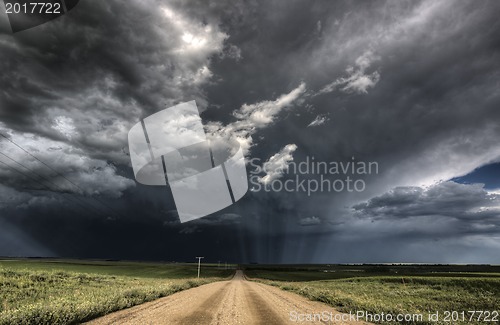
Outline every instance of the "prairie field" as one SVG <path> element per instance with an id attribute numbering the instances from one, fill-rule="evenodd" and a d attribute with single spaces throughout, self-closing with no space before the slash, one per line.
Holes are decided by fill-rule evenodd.
<path id="1" fill-rule="evenodd" d="M 271 265 L 241 265 L 247 277 L 254 281 L 263 282 L 329 305 L 344 313 L 354 313 L 362 311 L 368 314 L 387 314 L 422 315 L 423 319 L 418 321 L 381 321 L 361 319 L 384 324 L 486 324 L 485 314 L 470 314 L 469 311 L 500 311 L 500 267 L 483 265 Z M 201 278 L 197 279 L 197 265 L 189 263 L 159 263 L 104 261 L 26 259 L 0 260 L 0 324 L 75 324 L 207 283 L 226 279 L 234 274 L 234 270 L 221 268 L 212 264 L 202 264 Z M 445 320 L 445 312 L 458 312 L 458 318 Z M 438 321 L 428 321 L 428 314 L 440 314 Z"/>
<path id="2" fill-rule="evenodd" d="M 369 314 L 414 315 L 423 315 L 422 320 L 401 322 L 395 321 L 373 322 L 387 324 L 480 324 L 491 323 L 494 315 L 489 315 L 490 321 L 486 320 L 486 314 L 479 315 L 479 311 L 500 312 L 500 274 L 497 267 L 468 267 L 462 266 L 452 267 L 422 266 L 418 267 L 398 266 L 342 266 L 285 268 L 281 267 L 260 268 L 256 266 L 250 266 L 245 273 L 254 280 L 258 281 L 300 294 L 312 300 L 320 301 L 332 306 L 345 313 L 362 311 Z M 428 321 L 429 313 L 440 314 L 438 321 Z M 445 319 L 448 312 L 457 312 L 452 315 Z M 500 315 L 496 319 L 500 320 Z"/>
<path id="3" fill-rule="evenodd" d="M 126 262 L 74 261 L 0 260 L 0 324 L 76 324 L 115 311 L 156 299 L 183 290 L 227 278 L 233 274 L 233 270 L 220 269 L 212 265 L 203 265 L 200 279 L 197 279 L 197 264 L 173 264 Z"/>

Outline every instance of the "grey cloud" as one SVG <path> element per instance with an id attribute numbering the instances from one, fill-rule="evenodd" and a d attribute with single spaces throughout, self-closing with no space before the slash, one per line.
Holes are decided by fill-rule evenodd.
<path id="1" fill-rule="evenodd" d="M 185 234 L 189 235 L 197 233 L 202 231 L 198 228 L 200 227 L 192 226 L 187 226 L 189 227 L 185 227 L 180 230 L 179 229 L 179 234 Z"/>
<path id="2" fill-rule="evenodd" d="M 265 172 L 264 176 L 258 178 L 258 181 L 263 184 L 270 184 L 274 181 L 282 177 L 284 173 L 286 173 L 288 169 L 288 165 L 294 160 L 293 154 L 298 147 L 294 144 L 289 144 L 284 147 L 277 153 L 272 156 L 266 161 L 262 165 L 263 172 Z"/>
<path id="3" fill-rule="evenodd" d="M 242 60 L 243 57 L 242 56 L 241 49 L 234 45 L 230 44 L 229 45 L 225 47 L 223 52 L 220 57 L 224 59 L 225 58 L 229 58 L 234 60 L 237 62 L 241 60 Z"/>
<path id="4" fill-rule="evenodd" d="M 486 33 L 481 32 L 487 24 L 498 25 L 489 9 L 498 8 L 498 3 L 490 2 L 484 7 L 474 7 L 469 3 L 451 3 L 444 1 L 421 1 L 403 4 L 383 2 L 385 6 L 358 6 L 355 11 L 339 11 L 345 16 L 323 21 L 324 39 L 311 50 L 306 48 L 293 54 L 295 62 L 302 62 L 298 69 L 310 88 L 319 90 L 328 78 L 335 79 L 352 60 L 370 52 L 379 58 L 374 66 L 383 76 L 368 94 L 358 95 L 333 92 L 314 97 L 311 101 L 317 109 L 314 114 L 330 113 L 333 117 L 328 131 L 311 131 L 311 136 L 328 137 L 326 141 L 314 143 L 313 139 L 289 139 L 301 147 L 313 153 L 321 152 L 325 156 L 347 157 L 354 154 L 377 158 L 383 171 L 366 195 L 372 195 L 399 185 L 427 185 L 467 173 L 477 167 L 500 159 L 498 142 L 499 128 L 489 121 L 498 119 L 498 112 L 493 111 L 493 103 L 499 103 L 498 93 L 492 88 L 499 71 L 495 41 L 493 29 Z M 451 19 L 448 14 L 451 5 L 461 20 Z M 372 61 L 359 60 L 360 67 Z M 293 127 L 304 124 L 298 120 Z"/>
<path id="5" fill-rule="evenodd" d="M 173 225 L 172 223 L 169 225 L 176 227 L 180 227 L 179 234 L 191 234 L 203 232 L 208 227 L 225 227 L 232 226 L 240 224 L 242 216 L 238 214 L 234 213 L 224 213 L 222 214 L 215 214 L 211 216 L 199 219 L 193 220 L 186 224 L 178 224 L 176 221 Z"/>
<path id="6" fill-rule="evenodd" d="M 193 221 L 191 224 L 198 225 L 227 225 L 236 224 L 240 222 L 242 217 L 241 215 L 234 213 L 223 213 L 221 214 L 215 214 L 208 218 L 204 218 Z"/>
<path id="7" fill-rule="evenodd" d="M 379 219 L 389 219 L 397 221 L 403 218 L 420 217 L 446 217 L 456 219 L 462 219 L 474 223 L 493 223 L 500 227 L 500 195 L 487 192 L 484 188 L 484 184 L 459 184 L 451 181 L 447 181 L 426 188 L 416 187 L 398 187 L 386 193 L 371 199 L 367 202 L 362 203 L 352 206 L 358 216 Z"/>
<path id="8" fill-rule="evenodd" d="M 299 224 L 302 226 L 312 226 L 321 224 L 321 219 L 315 216 L 310 216 L 312 217 L 306 217 L 299 220 Z"/>
<path id="9" fill-rule="evenodd" d="M 3 135 L 8 135 L 10 139 L 32 154 L 41 161 L 35 159 L 9 141 L 3 138 L 0 142 L 1 158 L 3 168 L 0 177 L 3 183 L 19 190 L 26 188 L 35 188 L 57 192 L 63 192 L 76 193 L 84 195 L 102 195 L 116 198 L 121 196 L 123 191 L 136 185 L 133 181 L 117 174 L 117 169 L 114 165 L 102 160 L 88 157 L 83 150 L 77 149 L 68 143 L 50 140 L 31 134 L 9 134 L 4 129 L 0 129 Z M 51 167 L 50 169 L 40 161 Z M 61 175 L 69 179 L 64 179 Z"/>
<path id="10" fill-rule="evenodd" d="M 313 127 L 322 125 L 326 123 L 330 119 L 326 116 L 318 115 L 315 119 L 308 124 L 307 127 Z"/>
<path id="11" fill-rule="evenodd" d="M 356 59 L 355 63 L 355 67 L 349 65 L 346 70 L 348 76 L 339 78 L 325 86 L 317 93 L 317 95 L 329 93 L 340 87 L 341 91 L 348 93 L 354 92 L 360 94 L 366 94 L 369 88 L 373 88 L 380 80 L 380 74 L 377 70 L 367 75 L 365 72 L 372 64 L 375 61 L 380 59 L 378 56 L 374 55 L 372 51 L 368 50 Z"/>
<path id="12" fill-rule="evenodd" d="M 274 100 L 266 100 L 251 104 L 244 104 L 238 109 L 233 111 L 232 114 L 238 120 L 224 125 L 220 122 L 211 122 L 206 125 L 206 129 L 212 137 L 233 138 L 239 141 L 246 155 L 248 153 L 254 142 L 252 135 L 261 129 L 271 126 L 276 120 L 279 114 L 284 110 L 300 103 L 301 98 L 307 89 L 305 83 L 299 83 L 301 84 L 289 92 L 280 96 Z"/>
<path id="13" fill-rule="evenodd" d="M 25 202 L 29 201 L 32 196 L 27 193 L 19 192 L 12 188 L 4 185 L 0 183 L 0 210 L 9 207 L 14 208 L 18 207 Z M 0 171 L 4 174 L 5 170 L 3 167 Z"/>

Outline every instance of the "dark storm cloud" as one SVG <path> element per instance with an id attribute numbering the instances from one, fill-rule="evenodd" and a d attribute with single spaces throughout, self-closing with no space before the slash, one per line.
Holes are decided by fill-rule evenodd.
<path id="1" fill-rule="evenodd" d="M 126 136 L 129 128 L 141 118 L 179 101 L 196 99 L 202 108 L 206 106 L 202 86 L 210 77 L 209 56 L 221 52 L 226 35 L 220 31 L 214 18 L 198 21 L 176 9 L 174 4 L 155 1 L 125 3 L 121 1 L 91 2 L 81 2 L 75 11 L 46 24 L 14 35 L 5 30 L 2 34 L 1 51 L 0 107 L 1 131 L 61 172 L 69 176 L 90 194 L 110 194 L 115 196 L 134 183 L 119 176 L 115 165 L 129 165 Z M 26 161 L 25 153 L 2 139 L 2 150 L 8 150 L 11 157 L 18 161 Z M 4 171 L 4 176 L 10 183 L 23 182 L 18 173 Z M 43 175 L 48 173 L 39 163 L 27 162 L 28 167 Z M 64 190 L 77 191 L 72 185 L 55 180 Z"/>
<path id="2" fill-rule="evenodd" d="M 151 2 L 84 1 L 67 15 L 39 28 L 17 34 L 3 33 L 0 37 L 1 61 L 0 130 L 60 170 L 95 194 L 113 197 L 111 204 L 122 212 L 120 218 L 76 217 L 73 225 L 62 217 L 66 210 L 59 212 L 59 217 L 50 217 L 52 203 L 38 204 L 39 220 L 29 208 L 23 223 L 11 223 L 51 248 L 71 240 L 74 253 L 88 256 L 102 247 L 101 255 L 127 256 L 119 246 L 135 249 L 125 238 L 139 238 L 150 244 L 187 245 L 186 254 L 194 254 L 199 242 L 208 243 L 220 237 L 218 244 L 205 244 L 212 253 L 221 248 L 246 261 L 367 261 L 400 260 L 425 261 L 426 255 L 437 261 L 490 261 L 497 246 L 492 240 L 498 228 L 495 210 L 487 203 L 496 202 L 496 196 L 477 186 L 436 183 L 466 174 L 479 166 L 500 160 L 499 130 L 500 24 L 496 16 L 500 8 L 498 1 L 424 1 L 316 2 L 298 1 L 245 1 Z M 366 176 L 367 188 L 363 193 L 320 193 L 250 192 L 232 207 L 193 224 L 179 225 L 168 189 L 133 186 L 125 133 L 137 120 L 170 104 L 196 99 L 209 130 L 234 132 L 250 148 L 248 157 L 268 161 L 292 147 L 285 160 L 299 162 L 312 155 L 319 161 L 378 161 L 381 173 Z M 4 192 L 14 199 L 4 200 L 10 208 L 20 206 L 19 197 L 52 197 L 41 192 L 25 192 L 27 182 L 10 170 L 1 170 L 2 184 L 13 186 Z M 79 228 L 83 235 L 96 233 L 96 242 L 79 245 L 66 234 L 77 234 Z M 42 227 L 42 223 L 64 225 L 67 232 L 54 241 L 54 234 Z M 4 140 L 0 150 L 8 150 L 17 160 L 26 159 Z M 282 181 L 294 176 L 271 171 L 268 175 Z M 112 232 L 116 242 L 106 239 L 106 232 Z M 287 105 L 279 105 L 282 98 L 291 98 Z M 39 168 L 32 161 L 25 162 L 33 169 Z M 61 182 L 66 191 L 77 191 Z M 234 214 L 237 218 L 220 217 Z"/>
<path id="3" fill-rule="evenodd" d="M 340 78 L 346 78 L 346 68 L 353 67 L 371 52 L 374 58 L 365 72 L 367 76 L 373 76 L 374 71 L 379 74 L 377 84 L 366 90 L 368 94 L 345 94 L 340 89 L 306 100 L 305 104 L 311 104 L 315 109 L 311 113 L 301 109 L 293 110 L 298 116 L 289 116 L 275 128 L 263 131 L 262 153 L 257 147 L 254 152 L 265 160 L 270 148 L 294 143 L 300 148 L 295 155 L 307 154 L 319 156 L 325 159 L 348 159 L 354 155 L 361 159 L 377 159 L 385 170 L 370 194 L 399 185 L 414 185 L 427 184 L 468 172 L 480 165 L 499 158 L 500 152 L 497 142 L 499 127 L 490 121 L 500 118 L 494 108 L 499 101 L 498 93 L 495 89 L 499 72 L 497 40 L 498 22 L 491 8 L 497 8 L 499 3 L 493 2 L 478 7 L 468 2 L 373 2 L 368 5 L 334 5 L 321 8 L 331 16 L 320 15 L 316 4 L 306 11 L 303 2 L 297 1 L 281 6 L 272 3 L 259 9 L 263 13 L 257 21 L 253 15 L 243 31 L 253 30 L 252 26 L 258 26 L 254 38 L 245 38 L 236 31 L 236 35 L 242 38 L 237 44 L 242 50 L 243 59 L 235 72 L 245 76 L 244 89 L 237 93 L 242 98 L 269 82 L 282 87 L 292 80 L 304 80 L 307 88 L 313 92 L 319 92 Z M 314 119 L 317 113 L 330 114 L 330 120 L 325 125 L 329 128 L 304 130 L 304 124 Z M 314 33 L 316 24 L 320 19 L 324 37 L 317 41 Z M 223 80 L 219 85 L 222 91 L 225 85 Z M 300 20 L 301 31 L 295 30 Z"/>
<path id="4" fill-rule="evenodd" d="M 208 56 L 220 51 L 226 35 L 219 31 L 215 21 L 207 21 L 203 24 L 186 16 L 170 5 L 154 1 L 125 3 L 121 1 L 91 2 L 80 3 L 77 10 L 48 24 L 14 35 L 6 33 L 2 34 L 2 108 L 1 115 L 2 121 L 12 127 L 65 141 L 64 135 L 51 128 L 54 118 L 61 116 L 74 119 L 76 135 L 72 139 L 73 144 L 96 150 L 112 149 L 116 150 L 126 145 L 124 135 L 131 123 L 143 116 L 179 101 L 195 99 L 203 106 L 204 96 L 200 86 L 210 76 Z"/>
<path id="5" fill-rule="evenodd" d="M 500 103 L 496 80 L 500 77 L 500 57 L 498 38 L 499 23 L 494 13 L 499 9 L 499 3 L 492 1 L 477 6 L 471 2 L 437 2 L 433 1 L 403 2 L 377 1 L 368 3 L 337 2 L 331 5 L 293 1 L 283 5 L 273 1 L 259 6 L 257 14 L 250 10 L 249 14 L 236 22 L 229 21 L 228 26 L 239 26 L 230 32 L 230 40 L 241 49 L 242 60 L 236 65 L 214 62 L 214 72 L 223 77 L 219 83 L 211 86 L 209 100 L 222 106 L 216 113 L 205 112 L 208 118 L 216 120 L 221 111 L 231 112 L 238 107 L 238 101 L 253 102 L 277 97 L 299 80 L 305 83 L 309 93 L 303 97 L 303 105 L 282 114 L 274 127 L 259 131 L 254 137 L 252 156 L 265 161 L 288 145 L 297 145 L 294 161 L 302 161 L 308 155 L 324 161 L 347 161 L 353 156 L 361 160 L 379 162 L 381 174 L 367 177 L 367 191 L 359 194 L 345 193 L 318 193 L 311 197 L 285 193 L 252 193 L 258 203 L 252 206 L 253 213 L 275 219 L 272 226 L 275 232 L 289 233 L 293 226 L 304 211 L 309 215 L 318 215 L 359 240 L 357 222 L 351 217 L 348 206 L 376 197 L 396 186 L 431 186 L 437 182 L 465 174 L 480 166 L 500 159 L 499 135 L 500 129 L 495 121 L 500 119 L 496 108 Z M 319 128 L 305 128 L 320 115 L 329 117 Z M 367 228 L 383 237 L 386 231 L 368 223 Z M 466 192 L 471 197 L 464 203 L 481 199 L 473 192 Z M 457 208 L 445 213 L 464 216 Z M 287 209 L 279 210 L 284 201 L 288 204 Z M 395 206 L 393 210 L 404 210 L 404 206 Z M 243 75 L 244 82 L 234 82 Z M 456 233 L 452 236 L 456 241 L 460 235 Z M 475 216 L 487 216 L 484 211 Z M 403 244 L 404 236 L 396 240 Z M 465 229 L 468 223 L 464 222 L 460 226 Z M 422 238 L 428 238 L 423 231 Z"/>
<path id="6" fill-rule="evenodd" d="M 130 235 L 134 228 L 127 220 L 143 217 L 152 219 L 148 224 L 172 219 L 161 211 L 172 209 L 172 205 L 164 204 L 169 198 L 164 189 L 156 192 L 140 187 L 134 193 L 135 183 L 131 175 L 127 150 L 127 132 L 139 119 L 174 103 L 195 99 L 202 110 L 207 106 L 203 86 L 211 79 L 210 56 L 222 54 L 227 35 L 218 28 L 218 17 L 211 15 L 205 17 L 193 16 L 173 2 L 149 1 L 109 1 L 103 2 L 84 1 L 71 13 L 38 27 L 13 35 L 6 24 L 1 24 L 0 47 L 0 88 L 0 132 L 50 166 L 51 170 L 2 137 L 0 146 L 2 166 L 0 171 L 2 203 L 2 217 L 26 233 L 25 238 L 31 236 L 60 254 L 68 254 L 61 242 L 72 241 L 64 234 L 54 234 L 48 227 L 58 225 L 68 233 L 79 231 L 86 236 L 92 237 L 93 224 L 121 222 L 131 229 L 124 234 Z M 76 255 L 88 253 L 88 245 L 72 245 Z M 228 60 L 237 59 L 237 48 L 226 53 Z M 61 193 L 78 193 L 73 196 Z M 15 254 L 9 247 L 8 254 Z"/>
<path id="7" fill-rule="evenodd" d="M 320 112 L 332 113 L 328 131 L 320 131 L 329 141 L 317 141 L 318 135 L 311 131 L 294 132 L 303 128 L 303 116 L 309 115 L 301 109 L 295 111 L 302 117 L 287 119 L 279 133 L 269 129 L 273 142 L 294 143 L 313 152 L 324 152 L 345 157 L 357 152 L 366 156 L 386 156 L 402 153 L 388 164 L 399 163 L 403 158 L 418 157 L 421 153 L 440 149 L 454 140 L 464 154 L 470 153 L 457 134 L 469 133 L 485 146 L 473 153 L 484 155 L 493 144 L 480 140 L 493 137 L 491 133 L 496 133 L 496 127 L 486 122 L 496 114 L 492 107 L 498 101 L 493 80 L 498 74 L 498 51 L 493 50 L 496 43 L 495 27 L 484 28 L 498 24 L 489 6 L 471 7 L 469 3 L 425 2 L 381 2 L 371 5 L 342 8 L 335 6 L 324 8 L 332 17 L 323 17 L 318 14 L 303 15 L 303 1 L 287 3 L 287 7 L 270 4 L 260 9 L 269 15 L 261 15 L 255 37 L 237 44 L 242 50 L 242 54 L 251 53 L 250 59 L 244 59 L 235 72 L 246 77 L 245 89 L 237 93 L 243 98 L 248 97 L 248 92 L 258 90 L 263 83 L 272 82 L 282 88 L 293 80 L 304 80 L 308 89 L 318 91 L 345 75 L 347 66 L 357 67 L 355 62 L 370 52 L 379 59 L 371 63 L 370 76 L 375 70 L 380 72 L 380 81 L 364 95 L 344 94 L 340 91 L 318 96 L 308 102 Z M 307 42 L 296 42 L 291 52 L 286 42 L 308 35 L 313 39 L 315 22 L 323 18 L 325 37 L 311 45 Z M 301 26 L 300 34 L 294 29 L 303 18 L 298 18 L 299 12 L 309 20 Z M 424 172 L 434 168 L 442 172 L 439 167 L 426 164 Z M 447 11 L 452 6 L 456 16 L 450 17 Z M 251 20 L 247 29 L 251 29 L 255 21 Z M 222 91 L 226 85 L 222 81 L 219 85 Z M 277 53 L 269 57 L 270 48 Z M 292 28 L 287 34 L 283 31 L 288 27 Z M 446 61 L 450 56 L 454 58 L 453 62 Z M 313 6 L 307 13 L 315 13 Z M 489 2 L 490 6 L 498 6 L 493 2 Z M 253 72 L 246 72 L 250 69 L 258 69 Z M 277 87 L 267 87 L 274 91 Z"/>

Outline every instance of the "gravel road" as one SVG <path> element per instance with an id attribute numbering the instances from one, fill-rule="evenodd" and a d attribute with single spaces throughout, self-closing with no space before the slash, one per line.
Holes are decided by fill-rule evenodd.
<path id="1" fill-rule="evenodd" d="M 232 280 L 217 282 L 186 290 L 154 301 L 110 314 L 87 323 L 88 324 L 185 324 L 189 325 L 208 324 L 327 324 L 333 324 L 328 321 L 300 321 L 295 316 L 327 312 L 333 315 L 340 314 L 336 310 L 322 303 L 314 302 L 295 294 L 278 289 L 278 288 L 246 280 L 241 271 L 237 271 Z M 337 324 L 363 324 L 362 322 L 333 322 Z"/>

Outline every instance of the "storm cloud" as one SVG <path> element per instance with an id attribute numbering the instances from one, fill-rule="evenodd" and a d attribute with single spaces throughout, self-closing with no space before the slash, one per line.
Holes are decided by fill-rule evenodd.
<path id="1" fill-rule="evenodd" d="M 0 225 L 0 255 L 27 255 L 184 260 L 203 254 L 213 261 L 224 259 L 245 262 L 378 262 L 421 261 L 498 263 L 499 190 L 450 181 L 500 161 L 500 91 L 500 26 L 498 1 L 372 1 L 368 2 L 252 1 L 81 1 L 70 13 L 37 27 L 13 35 L 3 12 L 0 18 L 0 148 Z M 207 135 L 239 140 L 247 159 L 257 159 L 271 168 L 257 176 L 262 180 L 287 180 L 297 176 L 282 170 L 290 162 L 300 163 L 308 158 L 326 162 L 377 161 L 380 172 L 362 176 L 367 188 L 360 192 L 317 193 L 249 191 L 243 199 L 216 214 L 185 225 L 180 225 L 169 187 L 146 187 L 133 180 L 126 134 L 141 119 L 167 107 L 193 100 L 197 102 Z M 319 175 L 307 174 L 304 179 L 317 179 Z M 179 252 L 167 247 L 184 247 Z M 342 175 L 326 175 L 334 180 Z"/>

